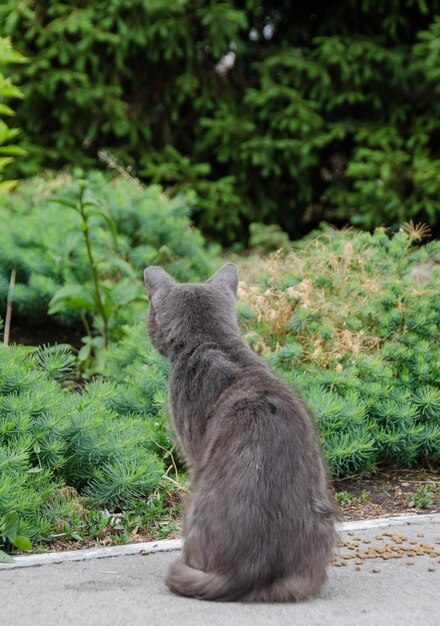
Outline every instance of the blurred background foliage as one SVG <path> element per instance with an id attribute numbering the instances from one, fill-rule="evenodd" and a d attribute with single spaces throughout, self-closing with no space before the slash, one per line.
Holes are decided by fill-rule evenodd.
<path id="1" fill-rule="evenodd" d="M 12 63 L 25 63 L 26 60 L 24 56 L 13 50 L 10 39 L 0 37 L 0 194 L 4 194 L 15 186 L 16 180 L 3 180 L 3 171 L 12 163 L 14 156 L 22 156 L 26 153 L 21 147 L 11 142 L 20 131 L 16 128 L 10 128 L 7 121 L 14 115 L 14 111 L 8 103 L 11 98 L 22 98 L 23 95 L 20 89 L 12 83 L 11 79 L 4 75 L 5 68 Z"/>
<path id="2" fill-rule="evenodd" d="M 106 166 L 98 155 L 104 149 L 147 182 L 160 183 L 172 193 L 195 191 L 194 218 L 201 230 L 223 243 L 247 242 L 250 222 L 277 224 L 292 237 L 301 236 L 323 220 L 370 228 L 384 223 L 393 227 L 411 219 L 425 221 L 438 230 L 440 219 L 440 0 L 316 2 L 179 0 L 81 0 L 75 3 L 59 0 L 4 0 L 0 7 L 0 36 L 12 36 L 17 50 L 30 59 L 28 64 L 9 67 L 12 80 L 21 87 L 25 97 L 17 106 L 17 124 L 22 127 L 27 159 L 16 160 L 10 176 L 35 174 L 43 168 L 58 168 L 74 164 L 87 167 Z"/>

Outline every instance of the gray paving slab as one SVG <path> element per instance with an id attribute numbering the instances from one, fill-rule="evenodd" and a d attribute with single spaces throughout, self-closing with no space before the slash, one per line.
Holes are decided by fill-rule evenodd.
<path id="1" fill-rule="evenodd" d="M 119 556 L 22 568 L 0 570 L 0 624 L 11 626 L 99 626 L 103 625 L 202 626 L 237 625 L 241 626 L 286 625 L 319 625 L 440 626 L 440 542 L 440 515 L 422 523 L 404 523 L 390 527 L 357 529 L 341 533 L 342 546 L 338 548 L 337 562 L 329 570 L 329 581 L 318 597 L 305 603 L 281 605 L 249 605 L 238 603 L 210 603 L 173 596 L 163 583 L 168 564 L 178 556 L 178 552 L 162 552 L 143 555 Z M 402 558 L 381 558 L 389 554 L 396 555 L 400 550 Z"/>

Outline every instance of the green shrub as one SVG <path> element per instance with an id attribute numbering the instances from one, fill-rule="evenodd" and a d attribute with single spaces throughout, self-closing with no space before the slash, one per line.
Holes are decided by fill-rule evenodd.
<path id="1" fill-rule="evenodd" d="M 336 476 L 345 476 L 374 470 L 379 465 L 402 467 L 424 464 L 436 465 L 440 458 L 440 348 L 439 343 L 440 309 L 438 299 L 440 283 L 440 243 L 435 241 L 423 246 L 415 245 L 423 231 L 411 226 L 390 238 L 382 229 L 372 234 L 326 229 L 297 244 L 295 250 L 282 256 L 278 252 L 266 261 L 244 258 L 239 297 L 239 319 L 246 340 L 290 385 L 300 389 L 314 412 L 331 473 Z M 110 347 L 105 373 L 108 380 L 121 386 L 115 403 L 136 414 L 149 414 L 154 428 L 150 433 L 157 446 L 170 450 L 173 440 L 167 429 L 166 400 L 167 363 L 149 345 L 143 323 L 126 330 L 120 342 Z"/>
<path id="2" fill-rule="evenodd" d="M 147 264 L 163 265 L 180 280 L 198 279 L 211 271 L 212 252 L 207 249 L 199 232 L 192 227 L 189 218 L 191 206 L 188 200 L 180 196 L 170 199 L 157 187 L 145 188 L 136 181 L 119 178 L 111 180 L 99 172 L 88 174 L 84 183 L 86 191 L 85 201 L 89 204 L 88 233 L 93 259 L 91 263 L 84 237 L 83 219 L 80 212 L 71 208 L 78 205 L 81 178 L 64 175 L 53 178 L 41 177 L 20 185 L 16 192 L 0 199 L 0 219 L 3 225 L 0 231 L 0 312 L 5 309 L 10 272 L 15 267 L 17 271 L 17 281 L 14 293 L 13 313 L 31 324 L 46 324 L 48 319 L 49 302 L 55 319 L 64 324 L 86 317 L 96 326 L 94 334 L 102 331 L 102 315 L 98 315 L 95 277 L 99 283 L 106 311 L 108 328 L 117 337 L 119 327 L 128 320 L 144 315 L 145 305 L 142 271 Z"/>
<path id="3" fill-rule="evenodd" d="M 151 345 L 148 339 L 145 324 L 141 322 L 134 326 L 126 328 L 123 338 L 118 342 L 111 345 L 107 355 L 104 378 L 117 385 L 118 393 L 111 399 L 111 406 L 118 412 L 123 412 L 146 418 L 148 426 L 148 433 L 153 450 L 159 453 L 161 449 L 169 450 L 173 445 L 173 437 L 169 431 L 167 385 L 169 370 L 168 360 L 160 356 Z"/>
<path id="4" fill-rule="evenodd" d="M 295 3 L 251 1 L 242 6 L 230 0 L 168 3 L 164 0 L 86 0 L 74 4 L 65 0 L 36 1 L 6 0 L 0 6 L 0 35 L 14 37 L 17 48 L 31 60 L 12 75 L 23 86 L 25 98 L 18 109 L 18 123 L 22 126 L 28 142 L 29 158 L 16 163 L 25 174 L 73 163 L 96 167 L 100 150 L 107 149 L 149 181 L 165 184 L 173 194 L 190 189 L 197 193 L 195 218 L 203 230 L 225 241 L 246 240 L 246 226 L 252 222 L 277 223 L 294 238 L 325 219 L 347 221 L 370 228 L 382 224 L 397 226 L 412 218 L 439 226 L 439 147 L 440 116 L 438 43 L 440 34 L 440 0 L 389 3 L 371 0 L 299 6 Z"/>
<path id="5" fill-rule="evenodd" d="M 279 250 L 286 250 L 291 246 L 287 234 L 283 232 L 279 226 L 275 224 L 270 225 L 266 225 L 258 223 L 251 223 L 249 227 L 249 248 L 256 250 L 263 254 L 267 254 L 269 252 Z"/>
<path id="6" fill-rule="evenodd" d="M 125 506 L 134 506 L 136 500 L 146 496 L 157 487 L 163 472 L 163 463 L 156 452 L 162 453 L 151 439 L 151 435 L 156 429 L 157 416 L 154 407 L 145 410 L 126 403 L 117 383 L 91 383 L 80 393 L 63 389 L 54 378 L 68 376 L 69 354 L 61 348 L 45 348 L 32 357 L 22 347 L 0 347 L 0 545 L 9 542 L 11 514 L 17 514 L 18 523 L 14 533 L 36 542 L 49 540 L 63 520 L 68 520 L 77 502 L 67 487 L 75 489 L 89 506 L 107 507 L 111 510 Z M 57 372 L 56 364 L 62 365 Z"/>
<path id="7" fill-rule="evenodd" d="M 250 265 L 251 285 L 243 283 L 241 296 L 247 307 L 246 315 L 241 315 L 241 323 L 249 341 L 288 382 L 301 390 L 316 416 L 324 449 L 333 475 L 343 476 L 372 470 L 379 464 L 407 467 L 425 463 L 435 467 L 440 461 L 440 348 L 439 340 L 440 308 L 438 295 L 440 291 L 440 242 L 436 241 L 421 247 L 414 247 L 411 242 L 418 238 L 418 231 L 410 228 L 407 232 L 401 231 L 391 238 L 381 229 L 371 235 L 327 230 L 317 236 L 307 239 L 283 259 L 275 258 Z M 420 273 L 422 267 L 430 271 Z"/>

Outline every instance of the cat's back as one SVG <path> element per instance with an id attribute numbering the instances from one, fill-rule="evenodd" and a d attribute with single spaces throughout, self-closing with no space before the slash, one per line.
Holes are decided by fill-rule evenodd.
<path id="1" fill-rule="evenodd" d="M 234 415 L 256 421 L 263 420 L 266 426 L 284 424 L 299 427 L 301 423 L 312 429 L 311 417 L 299 395 L 294 392 L 281 380 L 272 374 L 261 361 L 256 360 L 243 366 L 239 366 L 233 379 L 221 395 L 215 410 L 234 420 Z"/>
<path id="2" fill-rule="evenodd" d="M 240 458 L 246 455 L 268 467 L 277 468 L 286 475 L 302 474 L 311 478 L 312 474 L 323 473 L 319 460 L 321 455 L 312 417 L 301 398 L 289 389 L 285 383 L 270 373 L 262 363 L 257 361 L 247 366 L 241 368 L 229 385 L 224 389 L 212 411 L 207 436 L 212 463 L 218 462 L 214 450 L 223 449 L 223 457 L 233 464 L 240 462 Z"/>

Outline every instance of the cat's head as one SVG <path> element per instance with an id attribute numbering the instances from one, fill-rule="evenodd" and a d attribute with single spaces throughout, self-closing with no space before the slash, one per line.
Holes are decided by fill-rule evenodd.
<path id="1" fill-rule="evenodd" d="M 149 299 L 148 328 L 151 340 L 155 348 L 165 356 L 171 357 L 175 354 L 202 341 L 226 340 L 239 332 L 236 315 L 236 296 L 238 284 L 238 275 L 236 266 L 229 262 L 204 283 L 197 284 L 189 283 L 177 283 L 162 267 L 152 266 L 144 269 L 144 279 Z"/>

